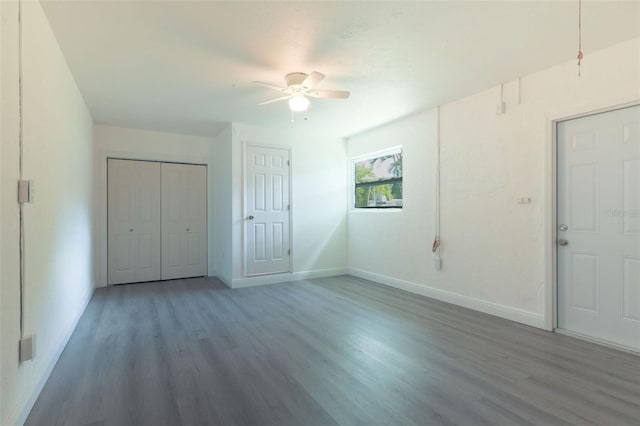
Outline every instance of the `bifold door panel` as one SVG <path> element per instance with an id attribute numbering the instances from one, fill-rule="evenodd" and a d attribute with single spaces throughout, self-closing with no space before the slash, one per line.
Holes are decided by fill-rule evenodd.
<path id="1" fill-rule="evenodd" d="M 128 160 L 108 159 L 108 285 L 207 275 L 206 166 Z"/>
<path id="2" fill-rule="evenodd" d="M 206 275 L 207 266 L 206 197 L 206 166 L 164 163 L 162 169 L 162 279 L 169 279 L 200 276 Z"/>
<path id="3" fill-rule="evenodd" d="M 108 284 L 115 284 L 159 280 L 161 276 L 160 253 L 161 248 L 160 239 L 160 198 L 160 163 L 114 160 L 109 159 L 108 167 Z"/>

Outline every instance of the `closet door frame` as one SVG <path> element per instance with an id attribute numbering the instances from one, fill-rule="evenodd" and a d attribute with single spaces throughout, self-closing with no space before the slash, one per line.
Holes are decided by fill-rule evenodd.
<path id="1" fill-rule="evenodd" d="M 108 197 L 107 188 L 107 159 L 114 159 L 202 165 L 207 166 L 207 273 L 213 272 L 213 227 L 208 225 L 213 223 L 213 196 L 211 183 L 214 159 L 203 156 L 192 156 L 165 154 L 132 152 L 119 150 L 96 149 L 94 156 L 94 192 L 95 196 L 94 200 L 95 218 L 94 227 L 96 237 L 94 241 L 95 287 L 106 287 L 108 280 L 108 252 L 107 248 L 108 234 L 107 201 Z"/>

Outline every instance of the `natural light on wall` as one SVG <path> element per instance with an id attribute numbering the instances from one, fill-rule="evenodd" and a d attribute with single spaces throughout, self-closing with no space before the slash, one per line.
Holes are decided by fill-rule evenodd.
<path id="1" fill-rule="evenodd" d="M 354 208 L 402 208 L 403 204 L 402 187 L 402 147 L 396 147 L 353 158 Z"/>

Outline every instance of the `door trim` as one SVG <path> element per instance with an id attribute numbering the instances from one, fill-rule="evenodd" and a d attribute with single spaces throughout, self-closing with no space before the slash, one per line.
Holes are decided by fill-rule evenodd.
<path id="1" fill-rule="evenodd" d="M 242 142 L 242 195 L 241 199 L 242 205 L 242 215 L 241 219 L 242 225 L 241 238 L 242 250 L 241 248 L 242 264 L 242 277 L 244 278 L 283 274 L 289 274 L 293 272 L 293 258 L 295 253 L 293 249 L 293 213 L 294 209 L 293 194 L 293 173 L 292 171 L 294 166 L 293 155 L 291 146 L 286 146 L 248 142 Z M 247 253 L 245 245 L 246 241 L 246 232 L 245 219 L 247 215 L 246 186 L 247 182 L 247 170 L 246 165 L 248 147 L 277 149 L 284 150 L 288 152 L 290 164 L 288 169 L 289 187 L 289 247 L 290 251 L 289 260 L 288 271 L 275 273 L 257 274 L 253 274 L 249 275 L 247 269 Z"/>
<path id="2" fill-rule="evenodd" d="M 544 167 L 545 173 L 545 180 L 543 196 L 543 208 L 544 248 L 545 290 L 544 317 L 545 328 L 549 331 L 557 331 L 562 334 L 569 334 L 575 337 L 581 338 L 581 336 L 558 329 L 557 307 L 557 248 L 556 244 L 557 234 L 557 205 L 556 201 L 557 191 L 557 123 L 597 114 L 640 105 L 640 97 L 631 97 L 615 101 L 579 106 L 551 112 L 546 114 L 545 123 L 548 141 L 545 145 Z"/>

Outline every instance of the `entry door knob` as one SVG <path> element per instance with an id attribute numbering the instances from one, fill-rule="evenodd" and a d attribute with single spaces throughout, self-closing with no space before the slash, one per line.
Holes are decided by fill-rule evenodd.
<path id="1" fill-rule="evenodd" d="M 569 240 L 563 239 L 559 239 L 558 242 L 559 245 L 562 246 L 567 246 L 569 242 L 567 241 Z"/>
<path id="2" fill-rule="evenodd" d="M 246 218 L 249 220 L 253 220 L 254 218 L 254 216 L 252 215 L 250 215 Z"/>
<path id="3" fill-rule="evenodd" d="M 568 230 L 568 226 L 566 224 L 562 224 L 559 226 L 559 230 L 562 231 L 566 231 Z"/>

